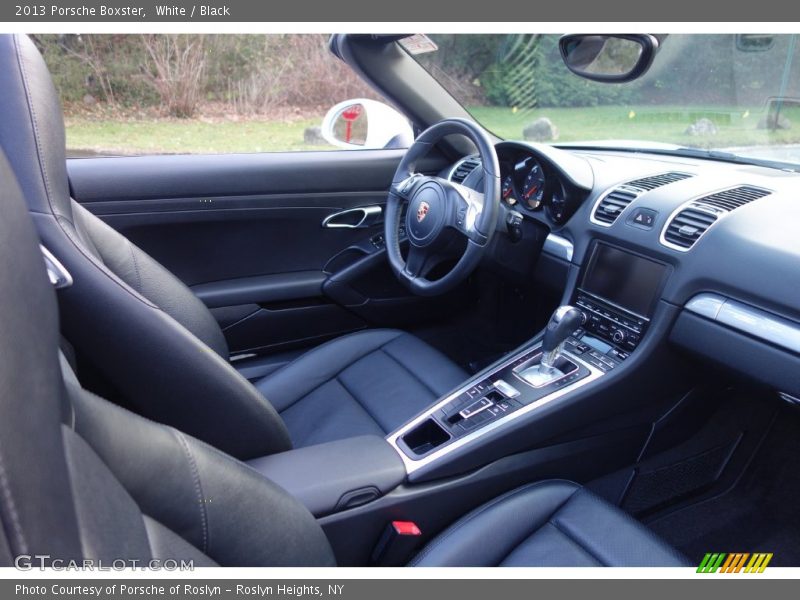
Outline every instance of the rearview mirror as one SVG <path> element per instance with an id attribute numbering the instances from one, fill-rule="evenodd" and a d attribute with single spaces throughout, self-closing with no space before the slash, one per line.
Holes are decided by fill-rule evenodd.
<path id="1" fill-rule="evenodd" d="M 631 81 L 643 75 L 650 67 L 658 47 L 658 40 L 654 36 L 645 34 L 627 35 L 593 35 L 574 34 L 563 36 L 559 42 L 560 53 L 565 64 L 570 71 L 584 78 L 596 81 L 611 83 L 619 83 Z"/>
<path id="2" fill-rule="evenodd" d="M 323 119 L 321 133 L 324 139 L 331 144 L 343 148 L 379 149 L 388 148 L 408 148 L 414 140 L 412 127 L 406 118 L 400 113 L 386 104 L 370 99 L 352 99 L 340 103 L 331 108 Z"/>

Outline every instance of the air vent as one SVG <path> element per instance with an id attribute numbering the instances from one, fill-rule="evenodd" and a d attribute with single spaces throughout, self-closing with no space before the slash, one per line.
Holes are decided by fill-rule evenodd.
<path id="1" fill-rule="evenodd" d="M 770 194 L 771 192 L 763 189 L 745 186 L 722 191 L 700 199 L 697 202 L 726 210 L 731 211 L 752 201 L 761 198 Z"/>
<path id="2" fill-rule="evenodd" d="M 619 189 L 615 189 L 602 199 L 596 208 L 593 216 L 595 220 L 608 225 L 613 224 L 617 218 L 622 212 L 632 201 L 636 199 L 637 194 Z"/>
<path id="3" fill-rule="evenodd" d="M 614 223 L 623 210 L 640 195 L 656 188 L 694 176 L 690 174 L 677 172 L 667 172 L 646 177 L 631 181 L 617 187 L 605 196 L 596 206 L 591 220 L 599 225 L 608 226 Z"/>
<path id="4" fill-rule="evenodd" d="M 637 188 L 645 191 L 649 191 L 656 188 L 685 179 L 692 177 L 691 174 L 675 172 L 669 172 L 638 179 L 630 182 L 625 185 Z"/>
<path id="5" fill-rule="evenodd" d="M 682 210 L 671 220 L 664 233 L 664 240 L 673 245 L 682 248 L 689 249 L 710 226 L 717 220 L 718 216 L 708 212 L 689 207 Z"/>
<path id="6" fill-rule="evenodd" d="M 450 181 L 461 184 L 471 172 L 481 164 L 480 159 L 476 156 L 469 156 L 458 162 L 450 175 Z"/>
<path id="7" fill-rule="evenodd" d="M 689 202 L 679 209 L 668 223 L 662 234 L 662 243 L 679 250 L 685 251 L 691 248 L 696 242 L 714 223 L 728 214 L 735 209 L 755 200 L 769 195 L 771 191 L 747 186 L 741 186 L 712 194 Z"/>

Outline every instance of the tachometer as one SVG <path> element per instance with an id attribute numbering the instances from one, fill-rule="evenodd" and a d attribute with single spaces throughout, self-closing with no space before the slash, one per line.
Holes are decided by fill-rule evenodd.
<path id="1" fill-rule="evenodd" d="M 502 199 L 508 204 L 514 206 L 517 202 L 513 182 L 513 175 L 508 175 L 503 179 L 502 186 Z"/>
<path id="2" fill-rule="evenodd" d="M 533 163 L 524 181 L 522 188 L 522 199 L 529 208 L 534 209 L 538 209 L 541 205 L 544 194 L 545 186 L 545 177 L 542 169 L 540 165 L 534 161 L 530 161 Z"/>

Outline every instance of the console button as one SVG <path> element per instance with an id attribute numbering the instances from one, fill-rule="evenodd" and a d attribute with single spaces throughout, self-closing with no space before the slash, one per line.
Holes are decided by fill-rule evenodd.
<path id="1" fill-rule="evenodd" d="M 606 366 L 599 358 L 591 357 L 591 355 L 588 359 L 588 362 L 594 366 L 601 369 L 605 370 Z"/>
<path id="2" fill-rule="evenodd" d="M 481 412 L 492 406 L 494 404 L 489 398 L 481 398 L 481 399 L 471 404 L 459 412 L 462 418 L 465 419 L 478 418 Z"/>
<path id="3" fill-rule="evenodd" d="M 652 209 L 644 208 L 637 208 L 631 213 L 626 222 L 628 225 L 642 229 L 648 230 L 653 228 L 658 213 Z"/>
<path id="4" fill-rule="evenodd" d="M 502 379 L 494 382 L 494 387 L 505 396 L 508 398 L 513 398 L 519 396 L 520 392 L 515 388 L 503 380 Z"/>
<path id="5" fill-rule="evenodd" d="M 478 424 L 484 423 L 488 421 L 492 418 L 491 414 L 487 409 L 477 414 L 469 419 L 468 420 Z"/>
<path id="6" fill-rule="evenodd" d="M 612 356 L 619 360 L 623 360 L 627 358 L 628 358 L 629 354 L 628 352 L 616 349 L 612 349 L 611 352 Z"/>
<path id="7" fill-rule="evenodd" d="M 477 422 L 471 419 L 465 419 L 458 424 L 460 428 L 466 431 L 471 429 L 477 426 Z"/>

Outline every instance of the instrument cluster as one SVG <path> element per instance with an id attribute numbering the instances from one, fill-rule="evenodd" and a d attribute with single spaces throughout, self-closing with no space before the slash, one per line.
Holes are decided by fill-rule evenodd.
<path id="1" fill-rule="evenodd" d="M 526 153 L 514 156 L 500 156 L 500 162 L 502 181 L 502 201 L 510 207 L 527 211 L 544 211 L 551 220 L 558 224 L 562 224 L 568 218 L 567 209 L 567 200 L 564 186 L 556 174 L 546 172 L 541 163 L 534 155 Z"/>

